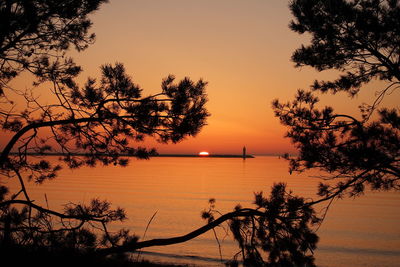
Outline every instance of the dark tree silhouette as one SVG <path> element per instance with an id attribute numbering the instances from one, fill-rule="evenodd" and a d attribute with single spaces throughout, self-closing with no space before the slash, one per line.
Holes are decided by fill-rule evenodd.
<path id="1" fill-rule="evenodd" d="M 141 141 L 146 136 L 153 136 L 161 142 L 178 142 L 188 136 L 195 136 L 205 123 L 209 115 L 205 107 L 207 100 L 205 93 L 206 81 L 193 82 L 187 77 L 177 83 L 172 75 L 163 80 L 160 93 L 147 96 L 142 96 L 142 90 L 126 73 L 122 64 L 101 66 L 102 75 L 99 81 L 89 78 L 83 88 L 74 81 L 82 69 L 69 58 L 65 59 L 65 53 L 71 45 L 80 52 L 94 41 L 94 34 L 87 33 L 91 25 L 88 15 L 97 9 L 106 0 L 83 1 L 23 0 L 0 1 L 0 94 L 1 100 L 0 121 L 3 137 L 11 136 L 0 155 L 1 179 L 14 179 L 19 182 L 19 190 L 12 192 L 4 185 L 0 185 L 0 241 L 3 251 L 21 246 L 28 248 L 60 251 L 64 252 L 69 249 L 88 251 L 100 246 L 109 247 L 135 242 L 137 238 L 123 229 L 117 234 L 108 233 L 107 226 L 110 222 L 127 218 L 122 208 L 112 209 L 110 203 L 95 198 L 90 204 L 68 203 L 63 211 L 56 211 L 36 204 L 24 186 L 28 179 L 40 184 L 56 177 L 61 165 L 54 165 L 41 155 L 49 152 L 58 153 L 68 167 L 75 168 L 85 165 L 108 164 L 118 164 L 124 166 L 128 163 L 128 156 L 146 158 L 156 151 L 134 146 L 135 141 Z M 10 86 L 10 81 L 24 71 L 29 72 L 36 78 L 34 85 L 41 85 L 40 90 L 50 89 L 54 102 L 50 104 L 43 104 L 34 92 L 40 88 L 24 91 Z M 26 107 L 14 107 L 14 96 L 25 99 Z"/>
<path id="2" fill-rule="evenodd" d="M 290 8 L 295 18 L 289 26 L 292 30 L 301 34 L 306 33 L 311 34 L 311 43 L 296 50 L 291 59 L 299 66 L 310 66 L 319 71 L 335 69 L 343 73 L 335 81 L 315 81 L 310 91 L 326 93 L 346 92 L 351 96 L 357 95 L 363 85 L 377 78 L 387 85 L 379 90 L 377 96 L 370 104 L 361 104 L 359 118 L 352 115 L 334 113 L 333 107 L 317 108 L 318 98 L 312 93 L 300 89 L 292 102 L 282 103 L 277 100 L 273 101 L 273 108 L 283 124 L 289 127 L 287 135 L 299 149 L 299 156 L 290 160 L 290 171 L 302 171 L 313 168 L 320 169 L 329 173 L 328 182 L 319 184 L 319 194 L 325 199 L 340 197 L 346 192 L 353 196 L 362 194 L 367 184 L 374 190 L 400 189 L 400 118 L 398 108 L 378 108 L 383 98 L 400 87 L 400 2 L 395 0 L 381 1 L 371 0 L 349 1 L 342 0 L 334 1 L 298 0 L 291 2 Z M 370 116 L 375 112 L 377 116 Z M 337 180 L 336 184 L 331 182 Z"/>
<path id="3" fill-rule="evenodd" d="M 60 102 L 42 106 L 37 100 L 26 95 L 29 106 L 11 121 L 8 118 L 2 121 L 2 128 L 15 133 L 3 150 L 0 157 L 2 175 L 10 178 L 17 179 L 20 183 L 20 191 L 6 196 L 7 189 L 2 186 L 2 195 L 0 223 L 3 231 L 2 240 L 5 244 L 12 242 L 60 248 L 59 244 L 91 247 L 95 246 L 96 236 L 84 227 L 97 223 L 104 231 L 104 244 L 116 245 L 122 237 L 127 242 L 135 239 L 124 230 L 115 236 L 111 236 L 106 227 L 109 222 L 126 219 L 123 209 L 112 210 L 109 203 L 95 199 L 89 205 L 75 204 L 67 205 L 64 212 L 57 212 L 35 205 L 24 185 L 25 177 L 38 183 L 55 178 L 61 166 L 54 166 L 45 158 L 34 159 L 28 154 L 42 155 L 50 150 L 62 154 L 62 159 L 71 169 L 84 165 L 94 166 L 99 162 L 105 165 L 114 164 L 125 166 L 128 162 L 127 156 L 145 158 L 156 152 L 131 146 L 146 136 L 154 136 L 161 142 L 178 142 L 187 136 L 196 135 L 204 124 L 208 114 L 205 108 L 206 98 L 204 91 L 206 83 L 200 80 L 194 84 L 188 77 L 175 84 L 173 75 L 162 81 L 162 92 L 146 97 L 141 97 L 141 90 L 126 74 L 122 64 L 102 66 L 102 77 L 98 85 L 95 79 L 89 79 L 83 88 L 79 88 L 71 79 L 67 82 L 53 74 L 53 92 Z M 40 135 L 41 128 L 49 128 L 50 135 Z M 14 209 L 14 205 L 22 205 L 23 209 Z M 91 239 L 90 243 L 81 244 L 82 239 L 85 243 Z M 73 238 L 69 243 L 63 240 Z M 16 154 L 10 154 L 14 150 Z"/>
<path id="4" fill-rule="evenodd" d="M 278 183 L 273 185 L 270 196 L 265 198 L 262 191 L 255 194 L 255 209 L 245 209 L 238 205 L 235 209 L 235 213 L 247 213 L 246 216 L 234 216 L 229 221 L 229 227 L 235 240 L 238 244 L 240 248 L 240 252 L 234 256 L 233 264 L 236 260 L 238 255 L 241 254 L 244 266 L 314 266 L 314 256 L 311 254 L 316 247 L 318 241 L 318 237 L 311 227 L 321 222 L 312 207 L 313 203 L 307 202 L 304 198 L 293 196 L 291 192 L 286 192 L 286 184 L 282 183 Z M 210 200 L 210 210 L 203 212 L 203 218 L 207 219 L 212 223 L 214 220 L 214 215 L 218 213 L 214 208 L 214 200 Z"/>
<path id="5" fill-rule="evenodd" d="M 80 71 L 80 67 L 75 65 L 71 58 L 64 58 L 66 52 L 71 45 L 79 51 L 83 50 L 94 41 L 95 35 L 88 32 L 92 23 L 88 17 L 88 15 L 98 9 L 101 4 L 107 2 L 107 0 L 93 0 L 89 1 L 73 0 L 60 1 L 54 0 L 0 0 L 0 95 L 4 96 L 8 90 L 13 90 L 7 83 L 12 79 L 20 74 L 25 69 L 34 75 L 41 81 L 48 79 L 50 74 L 55 71 L 71 75 Z"/>

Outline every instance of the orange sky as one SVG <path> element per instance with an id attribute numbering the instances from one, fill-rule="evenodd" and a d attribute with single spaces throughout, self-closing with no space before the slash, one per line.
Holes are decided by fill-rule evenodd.
<path id="1" fill-rule="evenodd" d="M 290 59 L 292 52 L 303 43 L 307 43 L 307 38 L 290 31 L 288 27 L 291 15 L 287 6 L 289 1 L 275 0 L 204 0 L 200 1 L 176 0 L 161 1 L 151 0 L 112 0 L 91 17 L 94 24 L 92 30 L 97 36 L 97 42 L 81 53 L 73 52 L 69 54 L 85 69 L 81 77 L 83 83 L 87 76 L 99 77 L 99 66 L 105 63 L 122 62 L 135 81 L 143 88 L 145 95 L 159 91 L 161 80 L 169 74 L 173 74 L 179 79 L 188 76 L 194 80 L 201 78 L 209 82 L 207 89 L 209 100 L 207 107 L 211 114 L 208 124 L 196 138 L 190 138 L 176 145 L 162 145 L 149 141 L 148 145 L 157 147 L 160 153 L 196 153 L 204 150 L 214 153 L 240 153 L 244 144 L 249 154 L 281 153 L 294 151 L 288 140 L 283 138 L 286 130 L 273 115 L 270 102 L 276 98 L 286 101 L 291 99 L 298 88 L 307 88 L 315 79 L 334 78 L 333 72 L 319 73 L 308 67 L 296 70 Z M 367 92 L 350 101 L 346 95 L 323 96 L 324 105 L 332 105 L 342 112 L 354 113 L 362 102 L 370 102 L 376 90 L 372 88 Z"/>

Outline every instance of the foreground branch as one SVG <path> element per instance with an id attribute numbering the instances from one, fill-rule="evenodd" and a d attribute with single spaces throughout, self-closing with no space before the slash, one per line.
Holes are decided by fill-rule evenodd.
<path id="1" fill-rule="evenodd" d="M 169 238 L 153 239 L 115 247 L 98 249 L 97 252 L 102 255 L 106 255 L 115 253 L 134 252 L 135 250 L 147 247 L 159 246 L 163 246 L 181 243 L 188 241 L 197 237 L 213 229 L 226 221 L 231 220 L 235 218 L 242 217 L 263 216 L 267 215 L 265 213 L 255 209 L 246 208 L 227 213 L 203 226 L 185 235 Z"/>

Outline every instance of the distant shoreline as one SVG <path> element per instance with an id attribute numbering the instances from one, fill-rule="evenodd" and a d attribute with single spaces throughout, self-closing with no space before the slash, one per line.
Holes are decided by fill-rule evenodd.
<path id="1" fill-rule="evenodd" d="M 187 154 L 158 154 L 160 155 L 150 156 L 151 157 L 190 157 L 207 158 L 211 158 L 209 157 L 218 158 L 244 158 L 243 155 L 231 154 L 215 154 L 205 155 Z M 245 158 L 255 158 L 255 156 L 251 155 L 246 155 Z"/>
<path id="2" fill-rule="evenodd" d="M 149 156 L 150 158 L 155 157 L 186 157 L 207 158 L 255 158 L 255 156 L 251 155 L 245 155 L 245 157 L 242 156 L 244 155 L 232 154 L 212 154 L 208 155 L 188 154 L 160 154 L 156 155 L 151 155 Z M 59 153 L 27 153 L 27 155 L 36 156 L 62 156 L 65 154 Z M 73 153 L 70 155 L 77 156 L 87 156 L 90 154 L 80 153 Z M 128 157 L 134 157 L 136 156 L 122 154 L 119 156 Z M 9 154 L 13 155 L 17 155 L 19 153 L 12 152 Z M 102 155 L 104 154 L 100 154 L 98 155 Z"/>

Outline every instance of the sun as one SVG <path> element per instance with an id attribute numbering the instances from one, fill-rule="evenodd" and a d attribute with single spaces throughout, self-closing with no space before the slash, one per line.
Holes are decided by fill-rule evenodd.
<path id="1" fill-rule="evenodd" d="M 203 151 L 201 152 L 199 152 L 199 156 L 209 156 L 209 152 Z"/>

